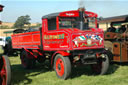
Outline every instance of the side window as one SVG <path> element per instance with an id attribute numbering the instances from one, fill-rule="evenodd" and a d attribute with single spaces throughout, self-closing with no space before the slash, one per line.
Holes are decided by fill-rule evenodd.
<path id="1" fill-rule="evenodd" d="M 50 18 L 52 19 L 48 19 L 48 30 L 56 30 L 56 18 Z"/>

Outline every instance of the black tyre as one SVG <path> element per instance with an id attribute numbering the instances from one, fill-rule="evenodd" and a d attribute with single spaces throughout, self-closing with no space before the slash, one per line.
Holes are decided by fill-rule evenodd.
<path id="1" fill-rule="evenodd" d="M 20 56 L 21 60 L 21 62 L 22 66 L 27 69 L 30 69 L 35 67 L 36 61 L 33 57 L 32 59 L 33 56 L 29 53 L 24 50 L 24 52 L 23 50 Z"/>
<path id="2" fill-rule="evenodd" d="M 54 69 L 58 78 L 66 80 L 64 79 L 66 79 L 70 76 L 71 72 L 71 63 L 69 57 L 63 57 L 62 55 L 58 54 L 55 56 L 54 65 Z"/>
<path id="3" fill-rule="evenodd" d="M 107 50 L 106 51 L 107 56 L 110 56 L 108 57 L 109 59 L 110 64 L 111 63 L 113 59 L 113 55 L 111 51 Z"/>
<path id="4" fill-rule="evenodd" d="M 109 67 L 109 59 L 107 55 L 105 54 L 104 55 L 105 57 L 103 58 L 99 58 L 97 62 L 97 64 L 95 64 L 91 65 L 92 69 L 95 74 L 99 74 L 102 75 L 106 73 Z"/>
<path id="5" fill-rule="evenodd" d="M 0 85 L 10 85 L 11 81 L 11 71 L 10 62 L 7 56 L 6 55 L 2 55 L 0 58 Z"/>

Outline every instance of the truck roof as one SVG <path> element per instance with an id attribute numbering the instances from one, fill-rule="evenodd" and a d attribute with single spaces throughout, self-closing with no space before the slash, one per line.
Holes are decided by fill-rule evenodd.
<path id="1" fill-rule="evenodd" d="M 46 19 L 45 18 L 49 19 L 54 18 L 58 16 L 63 17 L 78 17 L 79 15 L 79 11 L 77 10 L 71 10 L 73 11 L 69 11 L 61 12 L 53 13 L 43 16 L 42 19 Z M 87 16 L 91 17 L 95 17 L 99 16 L 95 13 L 87 11 L 84 12 L 88 15 Z"/>
<path id="2" fill-rule="evenodd" d="M 48 19 L 53 18 L 60 15 L 58 14 L 61 12 L 56 12 L 58 13 L 53 13 L 43 16 L 42 19 L 47 18 Z"/>

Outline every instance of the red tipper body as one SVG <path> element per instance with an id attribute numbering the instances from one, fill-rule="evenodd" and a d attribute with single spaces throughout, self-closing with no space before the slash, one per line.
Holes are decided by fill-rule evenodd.
<path id="1" fill-rule="evenodd" d="M 24 48 L 29 49 L 40 49 L 44 51 L 49 51 L 66 50 L 78 50 L 91 49 L 104 48 L 104 37 L 103 30 L 96 28 L 97 26 L 97 22 L 95 22 L 95 28 L 91 28 L 88 30 L 81 30 L 77 28 L 60 29 L 59 26 L 59 18 L 66 17 L 71 17 L 76 18 L 74 17 L 79 17 L 79 11 L 77 10 L 73 11 L 70 11 L 58 13 L 58 16 L 53 16 L 55 19 L 56 25 L 56 29 L 54 30 L 48 30 L 49 25 L 48 20 L 49 22 L 49 18 L 48 16 L 44 16 L 44 18 L 42 18 L 42 27 L 40 31 L 29 32 L 17 34 L 13 34 L 12 37 L 12 45 L 14 49 L 20 49 Z M 85 11 L 86 16 L 95 18 L 95 19 L 97 18 L 97 14 L 91 12 Z"/>

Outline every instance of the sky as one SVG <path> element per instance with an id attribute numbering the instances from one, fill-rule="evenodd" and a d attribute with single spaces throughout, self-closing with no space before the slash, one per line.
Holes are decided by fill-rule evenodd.
<path id="1" fill-rule="evenodd" d="M 5 6 L 3 12 L 0 13 L 0 20 L 2 20 L 4 22 L 14 22 L 16 21 L 18 17 L 28 15 L 30 15 L 31 19 L 31 21 L 29 22 L 36 23 L 41 23 L 41 20 L 42 16 L 52 13 L 59 12 L 67 11 L 72 10 L 77 10 L 79 8 L 79 4 L 80 0 L 0 0 L 0 4 L 4 5 Z M 99 17 L 104 17 L 104 18 L 108 17 L 124 15 L 128 15 L 128 0 L 84 0 L 83 6 L 84 5 L 87 11 L 91 11 L 97 13 Z"/>

